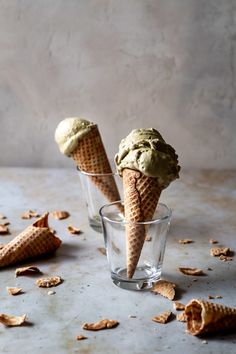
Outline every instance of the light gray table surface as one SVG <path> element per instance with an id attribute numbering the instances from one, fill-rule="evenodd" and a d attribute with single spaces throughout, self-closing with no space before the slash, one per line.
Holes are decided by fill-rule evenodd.
<path id="1" fill-rule="evenodd" d="M 96 248 L 104 246 L 103 236 L 90 228 L 88 224 L 85 207 L 82 200 L 79 180 L 75 170 L 22 169 L 18 168 L 0 168 L 0 213 L 5 214 L 10 222 L 11 236 L 0 236 L 0 243 L 5 243 L 9 241 L 36 219 L 24 220 L 20 217 L 24 211 L 32 209 L 42 213 L 55 210 L 68 210 L 71 214 L 70 218 L 58 221 L 50 217 L 49 222 L 51 227 L 55 228 L 63 243 L 55 255 L 23 264 L 36 264 L 46 276 L 60 275 L 64 280 L 63 284 L 51 289 L 57 293 L 48 296 L 48 289 L 38 288 L 34 281 L 40 276 L 15 278 L 14 272 L 17 266 L 0 269 L 0 312 L 17 315 L 27 314 L 28 324 L 24 326 L 11 328 L 0 325 L 0 353 L 87 353 L 129 353 L 133 354 L 154 353 L 236 353 L 236 331 L 228 334 L 220 334 L 199 338 L 186 333 L 186 324 L 174 320 L 164 325 L 152 322 L 152 317 L 168 309 L 172 310 L 176 314 L 171 301 L 159 295 L 155 295 L 149 291 L 139 292 L 128 291 L 116 287 L 111 281 L 106 259 Z M 181 177 L 162 193 L 161 200 L 173 209 L 173 218 L 168 238 L 163 268 L 163 278 L 177 284 L 176 300 L 186 303 L 194 298 L 208 299 L 208 295 L 221 295 L 222 299 L 212 301 L 236 307 L 236 275 L 235 256 L 231 262 L 223 262 L 210 255 L 210 237 L 218 240 L 220 245 L 229 247 L 236 252 L 236 171 L 206 171 L 194 170 L 182 172 Z M 81 326 L 85 322 L 94 322 L 103 318 L 116 319 L 121 323 L 114 329 L 96 332 L 84 331 Z M 178 270 L 179 266 L 198 267 L 204 270 L 206 276 L 197 278 L 181 274 Z M 6 290 L 6 286 L 21 286 L 25 292 L 21 295 L 9 296 Z M 80 227 L 83 232 L 79 235 L 71 236 L 65 228 L 70 224 Z M 178 244 L 178 239 L 191 238 L 195 242 L 187 245 Z M 76 340 L 77 334 L 84 334 L 89 338 L 81 342 Z"/>

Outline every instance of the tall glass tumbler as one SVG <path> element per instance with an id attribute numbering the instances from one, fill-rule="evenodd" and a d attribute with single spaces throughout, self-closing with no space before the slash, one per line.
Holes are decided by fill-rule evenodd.
<path id="1" fill-rule="evenodd" d="M 125 289 L 134 290 L 141 290 L 151 288 L 156 281 L 160 279 L 161 275 L 167 235 L 169 228 L 171 217 L 171 210 L 164 204 L 159 203 L 151 221 L 132 223 L 125 221 L 123 213 L 120 211 L 122 204 L 120 201 L 108 204 L 103 206 L 100 210 L 100 214 L 102 221 L 105 244 L 107 254 L 108 264 L 110 269 L 112 281 L 118 286 Z M 127 273 L 127 248 L 126 231 L 128 224 L 139 227 L 142 225 L 145 229 L 145 239 L 136 269 L 132 278 L 128 278 Z"/>
<path id="2" fill-rule="evenodd" d="M 86 205 L 87 209 L 89 224 L 93 229 L 99 232 L 102 232 L 102 228 L 101 219 L 99 213 L 99 209 L 105 204 L 119 200 L 122 190 L 122 180 L 117 173 L 106 173 L 102 174 L 85 172 L 77 168 L 78 171 L 82 189 L 82 196 Z"/>

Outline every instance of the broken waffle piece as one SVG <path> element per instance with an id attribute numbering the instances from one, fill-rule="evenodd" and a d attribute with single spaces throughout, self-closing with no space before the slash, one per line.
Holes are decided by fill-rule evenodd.
<path id="1" fill-rule="evenodd" d="M 95 323 L 84 323 L 82 328 L 86 330 L 99 331 L 97 330 L 110 329 L 115 327 L 120 323 L 116 320 L 102 319 L 102 320 Z"/>
<path id="2" fill-rule="evenodd" d="M 26 316 L 25 314 L 21 316 L 15 316 L 4 314 L 0 314 L 0 323 L 4 324 L 6 326 L 19 326 L 23 324 L 26 320 Z"/>
<path id="3" fill-rule="evenodd" d="M 32 275 L 36 274 L 41 273 L 41 272 L 38 267 L 34 266 L 28 266 L 24 267 L 21 267 L 16 269 L 15 272 L 15 277 L 28 275 Z"/>
<path id="4" fill-rule="evenodd" d="M 185 313 L 186 312 L 181 312 L 183 313 L 177 314 L 176 319 L 181 322 L 187 322 L 187 317 Z"/>
<path id="5" fill-rule="evenodd" d="M 200 276 L 205 275 L 205 274 L 202 269 L 196 268 L 178 267 L 180 268 L 178 268 L 180 272 L 186 275 L 196 276 Z"/>
<path id="6" fill-rule="evenodd" d="M 8 287 L 6 288 L 9 295 L 17 295 L 21 293 L 22 293 L 22 288 L 16 287 Z"/>
<path id="7" fill-rule="evenodd" d="M 101 254 L 106 255 L 106 249 L 103 247 L 98 247 L 97 249 Z"/>
<path id="8" fill-rule="evenodd" d="M 195 242 L 191 239 L 180 239 L 177 241 L 181 244 L 189 244 Z"/>
<path id="9" fill-rule="evenodd" d="M 10 222 L 8 221 L 4 221 L 6 222 L 1 222 L 1 225 L 6 226 L 10 225 Z"/>
<path id="10" fill-rule="evenodd" d="M 40 214 L 34 211 L 30 210 L 29 210 L 25 212 L 21 215 L 22 220 L 23 219 L 30 219 L 34 217 L 40 217 Z"/>
<path id="11" fill-rule="evenodd" d="M 209 243 L 212 244 L 217 244 L 219 242 L 217 240 L 213 239 L 209 239 Z"/>
<path id="12" fill-rule="evenodd" d="M 78 341 L 87 339 L 87 337 L 83 335 L 77 335 L 76 340 L 78 340 Z"/>
<path id="13" fill-rule="evenodd" d="M 0 225 L 0 235 L 5 235 L 9 234 L 9 229 L 7 225 L 1 224 Z"/>
<path id="14" fill-rule="evenodd" d="M 160 294 L 161 295 L 169 299 L 169 300 L 173 300 L 175 295 L 175 290 L 176 286 L 174 283 L 163 280 L 159 280 L 158 282 L 154 284 L 153 289 L 152 287 L 151 292 Z"/>
<path id="15" fill-rule="evenodd" d="M 53 277 L 41 278 L 36 281 L 36 285 L 39 287 L 47 288 L 56 286 L 62 283 L 63 281 L 61 277 L 60 276 L 57 276 Z"/>
<path id="16" fill-rule="evenodd" d="M 152 318 L 152 321 L 157 322 L 163 324 L 167 323 L 169 320 L 171 316 L 172 312 L 170 311 L 166 311 L 161 314 Z"/>
<path id="17" fill-rule="evenodd" d="M 173 304 L 174 309 L 178 311 L 181 311 L 185 309 L 185 305 L 177 301 L 176 300 Z"/>
<path id="18" fill-rule="evenodd" d="M 51 253 L 56 251 L 56 249 L 61 245 L 61 240 L 50 232 L 48 224 L 48 212 L 40 218 L 31 225 L 29 226 L 17 236 L 4 246 L 4 248 L 0 250 L 0 267 L 6 266 L 30 259 L 32 259 L 42 255 Z"/>
<path id="19" fill-rule="evenodd" d="M 195 335 L 201 335 L 206 333 L 215 332 L 219 332 L 227 330 L 231 330 L 236 328 L 236 308 L 233 308 L 203 300 L 193 299 L 186 305 L 185 312 L 187 316 L 187 330 L 190 334 Z"/>
<path id="20" fill-rule="evenodd" d="M 82 231 L 78 228 L 71 225 L 70 224 L 67 228 L 68 232 L 72 234 L 80 234 L 81 232 Z"/>
<path id="21" fill-rule="evenodd" d="M 70 215 L 70 213 L 66 211 L 54 211 L 49 214 L 55 219 L 60 220 L 68 218 Z"/>
<path id="22" fill-rule="evenodd" d="M 214 295 L 208 295 L 208 299 L 220 299 L 223 297 L 220 295 L 212 296 Z"/>
<path id="23" fill-rule="evenodd" d="M 217 247 L 215 247 L 210 250 L 210 254 L 215 257 L 218 257 L 222 255 L 224 256 L 228 256 L 230 253 L 230 248 L 227 247 L 223 248 Z"/>

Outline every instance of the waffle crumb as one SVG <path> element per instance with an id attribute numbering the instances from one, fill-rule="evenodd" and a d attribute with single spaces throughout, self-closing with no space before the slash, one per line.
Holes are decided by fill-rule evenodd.
<path id="1" fill-rule="evenodd" d="M 209 239 L 209 243 L 212 244 L 217 244 L 219 242 L 217 240 L 213 239 Z"/>
<path id="2" fill-rule="evenodd" d="M 158 282 L 154 284 L 153 289 L 152 287 L 151 292 L 160 294 L 161 295 L 169 299 L 169 300 L 173 300 L 175 295 L 175 290 L 176 286 L 174 283 L 163 280 L 159 280 Z"/>
<path id="3" fill-rule="evenodd" d="M 227 247 L 223 248 L 217 247 L 213 247 L 215 248 L 211 248 L 210 253 L 212 256 L 217 257 L 222 256 L 220 255 L 227 256 L 230 254 L 230 248 Z"/>
<path id="4" fill-rule="evenodd" d="M 54 211 L 49 214 L 55 219 L 60 220 L 68 218 L 70 215 L 70 213 L 66 211 Z"/>
<path id="5" fill-rule="evenodd" d="M 180 272 L 186 275 L 197 276 L 205 275 L 202 269 L 196 268 L 178 267 L 180 268 L 178 268 Z"/>
<path id="6" fill-rule="evenodd" d="M 19 294 L 22 293 L 22 288 L 16 287 L 7 287 L 7 291 L 9 295 L 13 295 L 14 296 Z"/>
<path id="7" fill-rule="evenodd" d="M 39 287 L 47 288 L 56 286 L 62 283 L 63 281 L 61 277 L 60 276 L 57 276 L 53 277 L 41 278 L 36 281 L 36 285 Z"/>
<path id="8" fill-rule="evenodd" d="M 15 275 L 16 277 L 26 275 L 30 275 L 34 274 L 41 273 L 41 272 L 38 267 L 34 266 L 28 266 L 24 267 L 18 268 L 15 270 Z"/>
<path id="9" fill-rule="evenodd" d="M 80 234 L 81 232 L 82 231 L 78 228 L 71 225 L 70 224 L 67 228 L 68 232 L 71 234 Z"/>
<path id="10" fill-rule="evenodd" d="M 103 320 L 93 323 L 84 323 L 82 327 L 83 329 L 88 330 L 96 331 L 106 329 L 110 329 L 115 327 L 120 323 L 116 320 L 102 319 Z"/>
<path id="11" fill-rule="evenodd" d="M 41 215 L 35 211 L 29 210 L 25 212 L 21 215 L 22 220 L 23 219 L 30 219 L 34 217 L 38 217 Z"/>
<path id="12" fill-rule="evenodd" d="M 19 326 L 25 322 L 26 320 L 26 316 L 25 314 L 21 316 L 15 316 L 4 314 L 0 314 L 0 323 L 4 324 L 6 326 Z"/>
<path id="13" fill-rule="evenodd" d="M 161 314 L 152 318 L 152 321 L 157 322 L 162 324 L 166 324 L 169 320 L 171 316 L 172 312 L 170 311 L 166 311 Z"/>
<path id="14" fill-rule="evenodd" d="M 0 224 L 0 235 L 5 235 L 9 234 L 9 230 L 8 226 L 4 224 Z"/>
<path id="15" fill-rule="evenodd" d="M 77 335 L 76 340 L 78 340 L 78 341 L 87 339 L 87 337 L 83 335 Z"/>
<path id="16" fill-rule="evenodd" d="M 185 305 L 177 301 L 176 300 L 173 304 L 174 309 L 178 311 L 181 311 L 185 309 Z"/>
<path id="17" fill-rule="evenodd" d="M 179 238 L 178 243 L 183 244 L 189 244 L 195 242 L 191 239 L 180 239 Z"/>

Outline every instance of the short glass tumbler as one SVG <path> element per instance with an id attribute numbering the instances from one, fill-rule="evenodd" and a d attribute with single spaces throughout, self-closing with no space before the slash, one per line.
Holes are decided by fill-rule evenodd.
<path id="1" fill-rule="evenodd" d="M 124 216 L 120 210 L 123 203 L 118 201 L 118 202 L 105 205 L 100 209 L 100 214 L 102 221 L 103 231 L 108 262 L 111 274 L 112 281 L 119 287 L 130 290 L 141 290 L 151 288 L 156 281 L 160 279 L 161 275 L 167 235 L 169 229 L 171 217 L 171 211 L 165 204 L 159 203 L 151 221 L 132 223 L 125 221 Z M 140 227 L 142 224 L 145 228 L 145 238 L 137 266 L 132 278 L 127 278 L 126 231 L 128 224 Z"/>
<path id="2" fill-rule="evenodd" d="M 81 170 L 77 167 L 82 188 L 82 196 L 86 205 L 87 209 L 89 224 L 93 229 L 99 232 L 102 232 L 102 228 L 101 219 L 99 213 L 99 209 L 105 204 L 116 201 L 120 200 L 120 195 L 122 188 L 122 180 L 117 173 L 107 173 L 103 174 L 93 173 L 88 173 Z"/>

